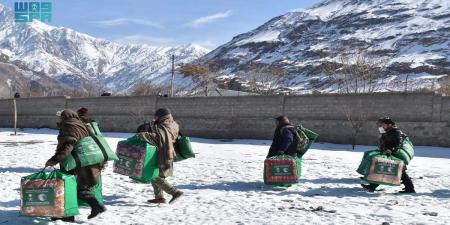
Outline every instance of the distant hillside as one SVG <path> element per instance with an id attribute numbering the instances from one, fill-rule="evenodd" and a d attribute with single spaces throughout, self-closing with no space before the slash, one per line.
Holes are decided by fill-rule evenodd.
<path id="1" fill-rule="evenodd" d="M 198 46 L 190 44 L 174 47 L 157 47 L 146 45 L 132 45 L 120 44 L 86 35 L 67 28 L 51 26 L 36 20 L 30 23 L 14 23 L 14 13 L 8 8 L 0 4 L 0 51 L 8 56 L 11 61 L 18 61 L 31 70 L 40 72 L 55 80 L 68 86 L 82 89 L 94 84 L 103 89 L 109 89 L 115 92 L 125 91 L 137 84 L 147 81 L 151 81 L 156 84 L 169 84 L 171 61 L 171 56 L 176 54 L 176 63 L 189 62 L 204 55 L 208 50 Z M 176 84 L 184 85 L 192 81 L 177 74 Z"/>
<path id="2" fill-rule="evenodd" d="M 300 92 L 310 92 L 314 90 L 326 92 L 337 92 L 338 88 L 324 72 L 323 66 L 335 62 L 345 52 L 356 52 L 362 50 L 373 56 L 388 59 L 388 71 L 386 76 L 378 81 L 382 84 L 379 91 L 394 90 L 402 87 L 407 75 L 413 89 L 428 87 L 444 76 L 450 75 L 450 1 L 441 0 L 328 0 L 307 10 L 291 12 L 273 19 L 252 31 L 236 36 L 229 42 L 217 48 L 202 58 L 204 60 L 211 60 L 220 64 L 224 72 L 245 78 L 246 74 L 250 69 L 249 65 L 255 62 L 287 69 L 288 75 L 284 81 L 284 85 Z"/>

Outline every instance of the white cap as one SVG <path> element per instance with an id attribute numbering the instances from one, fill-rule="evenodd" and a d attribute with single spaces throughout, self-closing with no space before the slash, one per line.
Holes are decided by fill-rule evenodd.
<path id="1" fill-rule="evenodd" d="M 61 117 L 61 115 L 64 110 L 60 110 L 56 112 L 56 116 Z"/>

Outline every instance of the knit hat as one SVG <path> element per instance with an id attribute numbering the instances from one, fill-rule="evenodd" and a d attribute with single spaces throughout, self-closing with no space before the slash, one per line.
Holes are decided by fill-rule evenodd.
<path id="1" fill-rule="evenodd" d="M 383 117 L 381 118 L 377 121 L 384 123 L 384 124 L 388 124 L 395 125 L 395 122 L 389 117 Z"/>
<path id="2" fill-rule="evenodd" d="M 161 108 L 157 110 L 156 111 L 154 115 L 156 117 L 162 117 L 168 115 L 172 114 L 171 113 L 169 109 L 165 108 Z"/>
<path id="3" fill-rule="evenodd" d="M 290 122 L 287 116 L 281 115 L 275 118 L 275 121 L 276 119 L 279 123 L 284 124 L 289 124 Z"/>
<path id="4" fill-rule="evenodd" d="M 88 113 L 88 109 L 84 107 L 80 107 L 82 108 L 78 109 L 77 113 L 79 114 L 77 115 L 83 116 L 81 115 L 86 115 Z"/>
<path id="5" fill-rule="evenodd" d="M 274 119 L 278 121 L 281 121 L 287 119 L 287 117 L 283 115 L 281 115 L 275 118 Z"/>

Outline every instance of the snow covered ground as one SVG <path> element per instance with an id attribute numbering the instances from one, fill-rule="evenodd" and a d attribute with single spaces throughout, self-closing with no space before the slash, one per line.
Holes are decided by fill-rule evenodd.
<path id="1" fill-rule="evenodd" d="M 193 146 L 198 157 L 175 164 L 175 176 L 169 179 L 187 195 L 174 205 L 149 205 L 145 201 L 153 197 L 151 185 L 133 183 L 127 177 L 112 173 L 112 164 L 103 173 L 104 184 L 103 188 L 108 212 L 90 221 L 86 219 L 89 209 L 82 209 L 77 221 L 84 224 L 266 224 L 338 224 L 342 225 L 361 224 L 381 224 L 386 221 L 392 224 L 450 224 L 450 148 L 417 147 L 417 157 L 413 160 L 408 171 L 416 186 L 417 195 L 395 195 L 400 187 L 380 186 L 385 190 L 374 193 L 368 193 L 361 190 L 359 177 L 355 170 L 362 156 L 362 152 L 371 148 L 370 146 L 358 146 L 357 151 L 353 152 L 348 145 L 322 144 L 315 144 L 305 157 L 301 182 L 287 189 L 275 188 L 263 184 L 263 161 L 271 141 L 265 140 L 213 140 L 193 138 Z M 43 218 L 19 217 L 19 207 L 20 203 L 19 188 L 20 177 L 36 172 L 42 168 L 46 161 L 52 154 L 56 145 L 56 131 L 47 129 L 28 129 L 21 131 L 19 136 L 10 136 L 12 130 L 0 129 L 0 224 L 65 224 L 60 221 L 55 223 Z M 107 133 L 109 143 L 113 146 L 131 134 Z"/>

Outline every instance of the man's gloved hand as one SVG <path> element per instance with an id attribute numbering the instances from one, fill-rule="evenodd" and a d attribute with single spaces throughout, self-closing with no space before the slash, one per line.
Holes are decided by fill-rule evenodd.
<path id="1" fill-rule="evenodd" d="M 52 167 L 56 165 L 57 163 L 50 159 L 46 162 L 45 167 L 45 168 L 50 167 Z"/>

